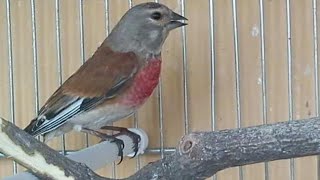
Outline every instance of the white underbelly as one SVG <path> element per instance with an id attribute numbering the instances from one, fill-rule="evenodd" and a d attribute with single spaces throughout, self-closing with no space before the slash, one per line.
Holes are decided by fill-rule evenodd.
<path id="1" fill-rule="evenodd" d="M 100 129 L 100 128 L 118 120 L 122 119 L 134 113 L 135 109 L 113 104 L 113 105 L 108 106 L 84 113 L 77 116 L 73 118 L 68 121 L 72 126 L 73 124 L 73 128 L 78 131 L 81 131 L 82 128 L 86 128 L 94 130 Z"/>

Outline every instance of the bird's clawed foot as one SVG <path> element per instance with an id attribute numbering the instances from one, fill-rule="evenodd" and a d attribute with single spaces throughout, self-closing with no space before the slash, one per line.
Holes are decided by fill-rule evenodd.
<path id="1" fill-rule="evenodd" d="M 116 136 L 112 135 L 105 134 L 98 131 L 96 131 L 89 129 L 83 128 L 82 130 L 83 132 L 91 134 L 100 138 L 101 138 L 102 141 L 109 141 L 116 144 L 118 148 L 118 156 L 120 156 L 120 160 L 118 164 L 120 164 L 121 163 L 123 159 L 123 155 L 124 143 L 121 139 L 116 138 Z"/>
<path id="2" fill-rule="evenodd" d="M 132 147 L 134 151 L 134 156 L 132 158 L 136 156 L 137 153 L 139 148 L 139 144 L 141 140 L 141 137 L 137 134 L 131 131 L 126 128 L 120 127 L 109 126 L 105 126 L 100 129 L 115 131 L 118 131 L 118 133 L 113 135 L 115 138 L 121 135 L 125 135 L 131 138 L 133 142 L 133 147 Z"/>

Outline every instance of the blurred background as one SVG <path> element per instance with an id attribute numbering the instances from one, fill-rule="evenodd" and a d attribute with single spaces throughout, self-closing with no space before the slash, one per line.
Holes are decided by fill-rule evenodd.
<path id="1" fill-rule="evenodd" d="M 150 147 L 148 153 L 137 158 L 124 160 L 120 165 L 111 165 L 101 169 L 97 172 L 104 176 L 120 178 L 129 176 L 145 165 L 160 158 L 173 150 L 181 136 L 192 131 L 207 131 L 243 127 L 311 117 L 319 115 L 318 18 L 319 1 L 315 0 L 194 0 L 159 0 L 164 4 L 188 18 L 189 25 L 184 28 L 173 31 L 169 36 L 162 51 L 163 61 L 161 85 L 153 95 L 134 117 L 115 123 L 119 126 L 143 128 L 148 134 L 150 139 Z M 10 120 L 23 129 L 35 115 L 37 111 L 62 82 L 68 78 L 86 59 L 90 57 L 106 36 L 130 6 L 147 1 L 139 0 L 0 0 L 0 116 Z M 284 160 L 228 169 L 220 172 L 214 178 L 224 180 L 319 180 L 318 157 L 307 157 L 291 160 Z M 64 138 L 57 138 L 48 144 L 53 148 L 67 153 L 97 143 L 99 139 L 79 133 L 69 133 Z M 24 169 L 3 157 L 0 161 L 0 178 L 11 175 Z"/>

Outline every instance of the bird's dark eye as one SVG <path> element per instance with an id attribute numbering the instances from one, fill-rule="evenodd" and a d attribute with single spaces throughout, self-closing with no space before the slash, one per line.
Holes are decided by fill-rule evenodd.
<path id="1" fill-rule="evenodd" d="M 162 18 L 162 14 L 159 12 L 154 12 L 153 14 L 152 12 L 151 18 L 155 20 L 160 20 Z"/>

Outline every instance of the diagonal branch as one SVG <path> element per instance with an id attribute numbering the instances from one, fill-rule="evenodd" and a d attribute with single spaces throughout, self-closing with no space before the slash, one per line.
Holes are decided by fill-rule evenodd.
<path id="1" fill-rule="evenodd" d="M 279 123 L 270 125 L 265 125 L 247 128 L 235 129 L 211 132 L 197 132 L 184 136 L 177 147 L 177 151 L 161 160 L 149 164 L 127 179 L 133 180 L 150 179 L 204 179 L 213 175 L 219 171 L 230 167 L 276 160 L 305 156 L 320 154 L 320 117 L 303 120 Z M 5 133 L 7 138 L 23 149 L 27 154 L 33 154 L 37 153 L 44 158 L 47 163 L 58 167 L 63 172 L 65 176 L 74 177 L 74 179 L 106 179 L 97 175 L 85 166 L 74 162 L 62 156 L 47 146 L 41 143 L 6 121 L 2 120 L 0 123 L 0 151 L 9 155 L 13 155 L 13 158 L 25 165 L 39 176 L 45 175 L 50 177 L 57 178 L 56 176 L 47 174 L 44 167 L 41 172 L 35 168 L 37 162 L 28 163 L 12 152 L 16 150 L 3 151 L 5 144 L 1 143 Z"/>
<path id="2" fill-rule="evenodd" d="M 73 161 L 65 157 L 57 152 L 20 129 L 4 119 L 0 118 L 0 152 L 11 157 L 24 166 L 32 171 L 34 175 L 41 179 L 89 179 L 93 178 L 97 180 L 106 179 L 99 176 L 89 169 L 86 165 L 79 163 Z"/>

